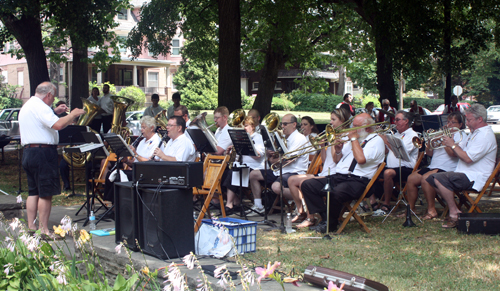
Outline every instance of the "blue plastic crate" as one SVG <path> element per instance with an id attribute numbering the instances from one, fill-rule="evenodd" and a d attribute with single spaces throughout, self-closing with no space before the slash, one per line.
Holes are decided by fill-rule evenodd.
<path id="1" fill-rule="evenodd" d="M 249 252 L 256 252 L 256 242 L 257 222 L 256 222 L 226 217 L 224 218 L 219 218 L 218 222 L 228 229 L 229 234 L 234 237 L 234 238 L 238 252 L 241 254 Z M 209 219 L 203 219 L 202 223 L 208 224 L 213 226 L 215 224 Z"/>

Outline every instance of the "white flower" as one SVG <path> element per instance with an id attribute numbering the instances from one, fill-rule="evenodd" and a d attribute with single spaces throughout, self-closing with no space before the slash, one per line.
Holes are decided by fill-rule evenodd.
<path id="1" fill-rule="evenodd" d="M 15 230 L 20 224 L 20 222 L 18 218 L 16 217 L 10 225 L 10 227 L 13 229 L 11 230 Z"/>
<path id="2" fill-rule="evenodd" d="M 22 203 L 23 202 L 21 194 L 20 196 L 19 194 L 16 198 L 16 202 L 18 203 Z"/>
<path id="3" fill-rule="evenodd" d="M 10 263 L 7 264 L 3 266 L 5 268 L 4 273 L 7 275 L 9 275 L 11 269 L 13 265 Z"/>
<path id="4" fill-rule="evenodd" d="M 66 217 L 65 215 L 61 221 L 61 228 L 65 231 L 69 231 L 73 228 L 72 227 L 71 225 L 72 221 L 70 217 L 66 215 Z"/>
<path id="5" fill-rule="evenodd" d="M 115 248 L 115 252 L 119 254 L 121 253 L 122 243 L 118 244 Z"/>
<path id="6" fill-rule="evenodd" d="M 226 269 L 227 269 L 225 263 L 224 265 L 217 267 L 214 271 L 214 276 L 215 278 L 219 278 L 219 276 L 223 273 L 225 272 L 221 272 Z"/>
<path id="7" fill-rule="evenodd" d="M 185 290 L 186 288 L 186 284 L 184 278 L 181 273 L 179 268 L 175 266 L 175 263 L 171 263 L 171 265 L 169 265 L 167 276 L 167 280 L 165 282 L 169 283 L 169 284 L 165 286 L 163 290 L 169 291 L 172 290 L 176 291 L 179 290 Z"/>
<path id="8" fill-rule="evenodd" d="M 67 285 L 67 282 L 65 276 L 61 273 L 60 273 L 57 278 L 57 279 L 60 284 Z"/>
<path id="9" fill-rule="evenodd" d="M 194 268 L 195 257 L 193 253 L 191 251 L 191 253 L 183 257 L 183 261 L 186 265 L 187 268 L 191 270 Z"/>

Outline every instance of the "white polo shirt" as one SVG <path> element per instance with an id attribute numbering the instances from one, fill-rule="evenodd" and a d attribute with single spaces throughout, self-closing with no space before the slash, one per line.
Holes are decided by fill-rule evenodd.
<path id="1" fill-rule="evenodd" d="M 459 160 L 455 172 L 460 172 L 466 174 L 468 178 L 471 182 L 474 182 L 473 187 L 476 191 L 481 191 L 484 185 L 494 169 L 496 160 L 497 146 L 495 135 L 490 126 L 485 126 L 475 130 L 474 132 L 468 135 L 465 145 L 462 149 L 466 152 L 469 157 L 473 162 L 468 164 L 461 160 Z"/>
<path id="2" fill-rule="evenodd" d="M 154 151 L 158 146 L 161 140 L 161 139 L 158 134 L 155 133 L 149 140 L 143 139 L 141 141 L 137 146 L 136 151 L 139 156 L 146 158 L 150 158 L 154 155 Z M 137 158 L 136 160 L 135 158 L 134 162 L 138 162 Z"/>
<path id="3" fill-rule="evenodd" d="M 377 170 L 380 164 L 384 161 L 385 155 L 385 144 L 382 138 L 376 134 L 372 133 L 367 136 L 360 144 L 365 140 L 368 141 L 363 148 L 363 152 L 366 160 L 366 164 L 356 164 L 355 168 L 351 174 L 354 175 L 371 179 Z M 342 151 L 342 158 L 338 163 L 336 169 L 337 173 L 344 174 L 349 174 L 349 169 L 354 157 L 352 147 L 352 143 L 349 141 L 344 144 Z"/>
<path id="4" fill-rule="evenodd" d="M 215 137 L 218 143 L 218 146 L 225 150 L 231 145 L 232 145 L 232 141 L 228 132 L 229 131 L 227 130 L 232 128 L 227 125 L 223 127 L 225 128 L 220 129 L 222 128 L 218 127 L 215 133 Z"/>
<path id="5" fill-rule="evenodd" d="M 114 108 L 114 103 L 112 99 L 111 98 L 111 93 L 110 93 L 103 95 L 99 100 L 97 104 L 99 106 L 106 112 L 101 114 L 103 115 L 101 116 L 108 116 L 113 114 Z"/>
<path id="6" fill-rule="evenodd" d="M 21 143 L 23 146 L 29 144 L 46 144 L 57 145 L 59 141 L 58 131 L 51 128 L 60 119 L 55 114 L 51 107 L 44 103 L 40 98 L 33 96 L 21 108 L 19 115 L 19 123 L 21 139 Z"/>
<path id="7" fill-rule="evenodd" d="M 440 169 L 448 172 L 451 171 L 455 171 L 458 163 L 459 157 L 450 157 L 444 148 L 440 148 L 433 151 L 432 158 L 431 162 L 428 169 Z M 460 139 L 460 133 L 456 132 L 454 135 L 454 139 L 457 144 L 462 148 L 464 148 L 467 141 L 468 135 L 462 131 L 463 137 L 459 144 L 458 142 Z"/>
<path id="8" fill-rule="evenodd" d="M 251 139 L 253 140 L 255 149 L 260 155 L 260 157 L 255 157 L 243 155 L 242 160 L 243 164 L 245 164 L 252 169 L 256 170 L 257 169 L 264 169 L 265 167 L 264 163 L 266 155 L 263 140 L 261 135 L 255 132 L 251 135 Z"/>
<path id="9" fill-rule="evenodd" d="M 418 149 L 414 146 L 412 141 L 413 137 L 418 136 L 418 135 L 411 127 L 402 133 L 397 132 L 393 135 L 396 137 L 402 139 L 403 144 L 410 159 L 409 161 L 401 160 L 401 166 L 413 169 L 416 163 L 418 156 Z M 390 149 L 387 158 L 387 168 L 399 168 L 399 160 L 394 154 Z"/>
<path id="10" fill-rule="evenodd" d="M 190 138 L 189 138 L 184 134 L 182 134 L 175 139 L 176 140 L 170 139 L 164 149 L 162 149 L 165 155 L 175 157 L 177 161 L 194 162 L 196 158 L 196 152 L 194 147 Z"/>
<path id="11" fill-rule="evenodd" d="M 282 169 L 282 174 L 289 173 L 306 174 L 309 162 L 309 157 L 307 154 L 300 156 L 293 162 Z M 288 151 L 293 151 L 300 148 L 304 148 L 308 141 L 308 139 L 303 135 L 296 130 L 292 132 L 286 140 L 287 144 Z M 280 176 L 280 171 L 274 171 L 275 176 Z M 300 154 L 306 151 L 304 149 L 295 153 L 296 154 Z"/>

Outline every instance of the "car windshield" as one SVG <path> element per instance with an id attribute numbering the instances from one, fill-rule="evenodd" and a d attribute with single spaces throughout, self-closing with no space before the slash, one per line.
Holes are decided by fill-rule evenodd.
<path id="1" fill-rule="evenodd" d="M 490 112 L 500 112 L 500 107 L 489 107 L 488 110 Z"/>
<path id="2" fill-rule="evenodd" d="M 445 105 L 443 104 L 442 104 L 434 111 L 439 112 L 445 111 L 444 110 Z"/>
<path id="3" fill-rule="evenodd" d="M 0 120 L 6 120 L 10 112 L 10 110 L 3 110 L 0 114 Z"/>

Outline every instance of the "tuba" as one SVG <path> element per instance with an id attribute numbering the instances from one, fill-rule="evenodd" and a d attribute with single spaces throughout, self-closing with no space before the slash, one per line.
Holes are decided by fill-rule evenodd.
<path id="1" fill-rule="evenodd" d="M 245 111 L 242 109 L 236 109 L 229 115 L 228 120 L 228 125 L 233 128 L 242 128 L 243 126 L 243 122 L 246 116 Z"/>
<path id="2" fill-rule="evenodd" d="M 206 117 L 207 113 L 205 112 L 201 114 L 197 116 L 191 121 L 190 126 L 196 126 L 203 131 L 208 140 L 213 148 L 217 149 L 218 142 L 217 141 L 214 134 L 209 128 L 215 125 L 215 123 L 210 126 L 209 127 L 206 121 Z"/>
<path id="3" fill-rule="evenodd" d="M 81 115 L 77 121 L 76 125 L 83 126 L 88 126 L 93 119 L 99 112 L 101 109 L 99 106 L 89 101 L 85 98 L 81 98 L 84 111 L 85 109 L 85 114 Z M 71 154 L 64 152 L 63 157 L 68 164 L 77 167 L 83 167 L 86 161 L 90 159 L 90 153 L 75 153 Z"/>
<path id="4" fill-rule="evenodd" d="M 127 108 L 132 105 L 135 101 L 129 98 L 124 97 L 120 96 L 110 96 L 113 101 L 114 105 L 113 118 L 112 123 L 111 132 L 122 136 L 123 139 L 130 145 L 130 138 L 131 132 L 129 128 L 125 126 L 122 126 Z"/>

